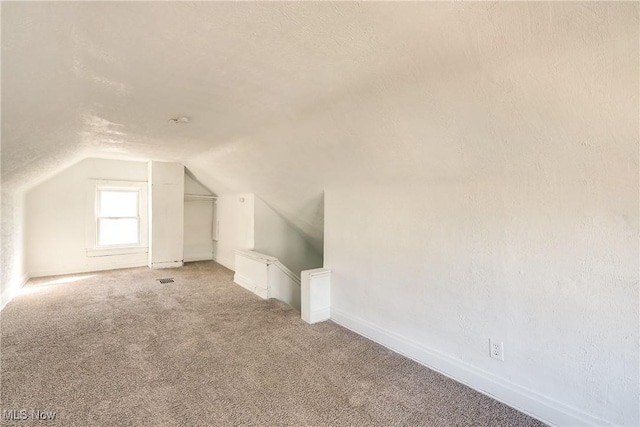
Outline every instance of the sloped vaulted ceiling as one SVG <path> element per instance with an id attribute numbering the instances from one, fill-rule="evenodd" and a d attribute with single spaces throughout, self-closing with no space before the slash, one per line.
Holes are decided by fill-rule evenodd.
<path id="1" fill-rule="evenodd" d="M 367 184 L 419 184 L 435 180 L 485 179 L 493 175 L 522 174 L 529 168 L 554 168 L 539 161 L 542 151 L 571 165 L 572 147 L 582 144 L 619 151 L 620 156 L 634 155 L 616 141 L 634 139 L 633 126 L 612 126 L 612 123 L 637 123 L 638 3 L 336 3 L 88 2 L 62 3 L 2 2 L 2 186 L 24 189 L 84 157 L 173 160 L 183 163 L 214 192 L 254 191 L 299 229 L 320 249 L 322 242 L 322 190 L 329 186 Z M 168 118 L 189 116 L 189 125 L 170 124 Z"/>

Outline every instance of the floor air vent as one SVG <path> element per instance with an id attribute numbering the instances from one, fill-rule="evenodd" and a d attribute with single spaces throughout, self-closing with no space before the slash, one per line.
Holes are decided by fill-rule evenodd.
<path id="1" fill-rule="evenodd" d="M 174 283 L 174 279 L 172 278 L 165 278 L 161 279 L 157 279 L 161 284 Z"/>

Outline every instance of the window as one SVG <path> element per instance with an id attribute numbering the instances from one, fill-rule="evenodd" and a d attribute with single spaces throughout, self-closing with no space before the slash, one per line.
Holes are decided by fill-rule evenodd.
<path id="1" fill-rule="evenodd" d="M 89 179 L 86 185 L 86 257 L 105 257 L 144 253 L 148 252 L 148 182 L 135 181 L 95 180 Z M 103 258 L 100 262 L 106 262 L 108 258 Z"/>
<path id="2" fill-rule="evenodd" d="M 128 246 L 133 245 L 138 246 L 141 242 L 140 229 L 140 192 L 136 189 L 116 189 L 102 188 L 98 187 L 97 196 L 97 247 L 114 246 Z"/>

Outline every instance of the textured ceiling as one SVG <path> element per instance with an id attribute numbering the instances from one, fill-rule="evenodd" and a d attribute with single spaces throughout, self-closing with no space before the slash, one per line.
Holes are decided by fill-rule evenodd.
<path id="1" fill-rule="evenodd" d="M 327 187 L 368 184 L 418 185 L 434 180 L 490 179 L 493 175 L 523 176 L 529 168 L 544 168 L 541 155 L 565 158 L 570 169 L 572 146 L 589 143 L 597 149 L 617 150 L 615 140 L 635 138 L 634 130 L 610 126 L 612 117 L 637 123 L 638 81 L 638 3 L 344 3 L 80 2 L 2 2 L 2 184 L 25 189 L 83 157 L 172 160 L 184 163 L 200 181 L 216 193 L 253 191 L 284 216 L 320 249 L 322 244 L 322 190 Z M 192 119 L 188 125 L 170 124 L 167 119 L 183 115 Z"/>

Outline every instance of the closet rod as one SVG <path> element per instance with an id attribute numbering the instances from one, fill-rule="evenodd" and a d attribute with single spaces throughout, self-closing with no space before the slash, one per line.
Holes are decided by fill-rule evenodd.
<path id="1" fill-rule="evenodd" d="M 191 198 L 207 200 L 215 200 L 218 198 L 214 196 L 203 195 L 191 194 L 184 194 L 184 197 L 187 198 Z"/>

